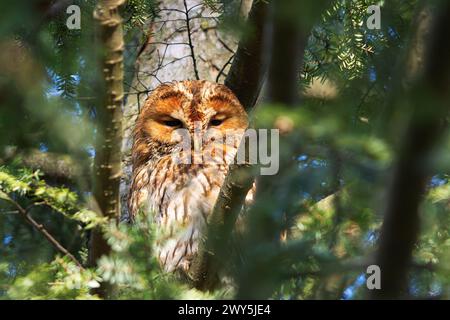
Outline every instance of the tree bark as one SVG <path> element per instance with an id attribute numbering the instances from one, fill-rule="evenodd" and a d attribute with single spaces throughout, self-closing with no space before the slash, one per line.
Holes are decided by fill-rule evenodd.
<path id="1" fill-rule="evenodd" d="M 267 63 L 268 57 L 264 47 L 266 45 L 265 40 L 266 35 L 265 30 L 267 26 L 268 8 L 268 4 L 262 1 L 254 1 L 249 14 L 247 24 L 251 30 L 249 35 L 244 35 L 240 42 L 235 56 L 229 72 L 224 84 L 233 91 L 248 113 L 253 108 L 260 93 L 267 68 Z"/>
<path id="2" fill-rule="evenodd" d="M 123 54 L 124 48 L 122 22 L 119 11 L 120 6 L 124 4 L 125 0 L 100 0 L 93 14 L 98 23 L 99 33 L 103 51 L 101 57 L 101 62 L 104 80 L 104 93 L 100 100 L 100 104 L 97 109 L 98 123 L 97 131 L 96 152 L 94 164 L 94 196 L 99 213 L 112 219 L 118 219 L 120 215 L 119 187 L 121 172 L 121 154 L 120 150 L 122 129 L 122 108 L 124 92 L 123 87 Z M 89 260 L 91 265 L 95 265 L 100 257 L 109 253 L 110 248 L 103 236 L 101 230 L 97 229 L 92 232 Z M 108 293 L 104 284 L 97 293 L 104 296 Z"/>

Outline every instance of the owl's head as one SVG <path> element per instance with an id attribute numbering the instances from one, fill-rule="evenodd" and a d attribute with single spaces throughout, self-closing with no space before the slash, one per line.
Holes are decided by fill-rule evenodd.
<path id="1" fill-rule="evenodd" d="M 179 142 L 174 133 L 179 129 L 183 129 L 193 136 L 198 134 L 203 135 L 213 132 L 224 135 L 233 130 L 245 130 L 248 125 L 248 115 L 232 91 L 223 85 L 206 81 L 183 81 L 160 85 L 154 90 L 147 100 L 138 117 L 134 133 L 133 158 L 135 165 L 146 161 L 157 154 L 171 153 L 173 146 Z"/>

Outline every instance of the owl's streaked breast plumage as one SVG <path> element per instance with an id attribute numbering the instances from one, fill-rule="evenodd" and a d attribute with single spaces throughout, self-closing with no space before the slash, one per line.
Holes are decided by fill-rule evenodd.
<path id="1" fill-rule="evenodd" d="M 208 218 L 211 213 L 228 170 L 228 165 L 232 160 L 237 151 L 238 144 L 245 128 L 241 121 L 233 139 L 231 144 L 209 141 L 203 148 L 214 149 L 212 162 L 187 164 L 176 161 L 193 155 L 188 152 L 179 150 L 171 146 L 148 139 L 140 131 L 144 126 L 145 116 L 141 116 L 141 124 L 138 120 L 133 149 L 133 180 L 129 198 L 129 209 L 131 216 L 135 216 L 140 209 L 153 213 L 155 222 L 158 226 L 160 233 L 155 248 L 155 253 L 164 269 L 169 272 L 179 269 L 188 271 L 193 255 L 197 252 L 199 241 L 203 235 L 207 225 Z M 218 93 L 232 95 L 228 98 L 232 102 L 239 103 L 229 90 L 219 85 L 206 82 L 190 81 L 173 85 L 177 93 L 184 90 L 192 95 L 190 105 L 185 107 L 189 110 L 172 111 L 172 114 L 186 112 L 190 115 L 194 112 L 193 119 L 202 119 L 202 115 L 215 110 L 207 110 L 208 104 L 201 105 L 201 99 Z M 238 117 L 247 117 L 242 107 L 238 105 L 240 109 L 235 112 L 244 112 Z M 150 97 L 150 103 L 158 97 Z M 195 98 L 200 105 L 194 105 Z M 191 85 L 198 86 L 191 90 Z M 225 92 L 215 92 L 224 90 Z M 160 92 L 160 96 L 165 94 Z"/>
<path id="2" fill-rule="evenodd" d="M 156 162 L 143 167 L 139 173 L 144 181 L 140 193 L 141 197 L 137 206 L 142 206 L 155 214 L 155 222 L 162 227 L 160 236 L 155 248 L 158 258 L 166 271 L 172 271 L 179 267 L 187 271 L 193 253 L 197 251 L 199 238 L 205 229 L 208 217 L 212 210 L 227 172 L 227 166 L 215 164 L 207 165 L 187 165 L 174 163 L 170 157 L 165 157 Z"/>

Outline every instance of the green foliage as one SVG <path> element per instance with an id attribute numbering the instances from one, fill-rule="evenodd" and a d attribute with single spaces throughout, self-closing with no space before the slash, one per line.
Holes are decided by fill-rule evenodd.
<path id="1" fill-rule="evenodd" d="M 10 170 L 0 166 L 0 202 L 0 208 L 10 207 L 9 204 L 24 198 L 33 206 L 42 203 L 50 209 L 63 215 L 65 219 L 76 221 L 78 225 L 78 232 L 82 233 L 94 227 L 102 228 L 113 251 L 111 255 L 101 259 L 98 269 L 82 269 L 66 257 L 60 257 L 58 253 L 52 262 L 30 264 L 22 270 L 12 260 L 0 263 L 0 299 L 99 299 L 90 291 L 98 287 L 103 280 L 115 285 L 113 298 L 122 299 L 191 299 L 223 297 L 225 292 L 206 294 L 190 288 L 176 277 L 163 272 L 152 253 L 152 248 L 156 232 L 149 216 L 145 215 L 140 216 L 133 225 L 110 222 L 96 213 L 83 207 L 76 194 L 66 188 L 49 186 L 41 178 L 41 173 L 24 169 Z M 87 247 L 83 246 L 77 255 L 85 262 Z M 2 239 L 7 235 L 1 232 Z"/>
<path id="2" fill-rule="evenodd" d="M 106 234 L 108 241 L 114 252 L 110 255 L 101 259 L 98 272 L 101 274 L 103 279 L 115 285 L 114 298 L 121 299 L 178 299 L 201 298 L 213 298 L 214 295 L 204 294 L 196 290 L 188 288 L 189 286 L 180 282 L 176 275 L 167 274 L 162 271 L 154 255 L 152 255 L 153 247 L 157 233 L 151 218 L 147 215 L 143 214 L 137 218 L 136 222 L 131 225 L 125 223 L 117 225 L 113 222 L 106 227 Z"/>
<path id="3" fill-rule="evenodd" d="M 128 0 L 125 6 L 123 15 L 125 23 L 125 27 L 126 31 L 130 31 L 134 28 L 143 28 L 146 22 L 150 21 L 154 17 L 156 16 L 157 7 L 154 0 Z"/>
<path id="4" fill-rule="evenodd" d="M 90 295 L 90 290 L 99 286 L 99 277 L 95 273 L 90 270 L 82 270 L 72 262 L 70 262 L 65 259 L 57 257 L 54 261 L 49 264 L 44 264 L 36 266 L 32 271 L 25 275 L 15 279 L 13 283 L 6 292 L 8 299 L 96 299 L 96 296 Z"/>
<path id="5" fill-rule="evenodd" d="M 19 276 L 11 270 L 11 266 L 6 263 L 0 264 L 0 298 L 7 299 L 99 299 L 91 290 L 99 287 L 100 283 L 105 280 L 114 286 L 112 299 L 208 299 L 224 297 L 224 292 L 208 294 L 197 291 L 184 284 L 175 276 L 163 272 L 152 253 L 152 248 L 155 233 L 152 222 L 143 214 L 132 226 L 125 223 L 118 225 L 113 222 L 101 224 L 113 251 L 110 256 L 105 256 L 100 260 L 98 269 L 81 269 L 73 261 L 57 256 L 52 262 L 34 265 L 29 271 Z"/>
<path id="6" fill-rule="evenodd" d="M 5 200 L 9 199 L 7 193 L 12 193 L 29 198 L 32 202 L 47 206 L 51 209 L 62 214 L 66 217 L 86 224 L 86 228 L 89 229 L 106 222 L 106 218 L 100 216 L 96 213 L 85 208 L 79 209 L 80 205 L 77 194 L 64 187 L 53 187 L 46 184 L 45 181 L 41 180 L 39 171 L 32 172 L 26 169 L 19 169 L 16 176 L 12 174 L 4 167 L 0 167 L 0 190 Z"/>
<path id="7" fill-rule="evenodd" d="M 354 1 L 344 0 L 335 0 L 322 16 L 322 22 L 313 28 L 305 53 L 305 58 L 302 76 L 307 85 L 314 78 L 332 77 L 335 81 L 348 81 L 361 78 L 366 74 L 369 68 L 380 55 L 394 46 L 400 45 L 404 41 L 403 37 L 406 21 L 411 18 L 412 12 L 416 1 L 396 1 L 391 7 L 382 1 L 358 0 Z M 369 16 L 366 9 L 371 5 L 381 5 L 382 17 L 382 30 L 371 30 L 367 28 L 366 21 Z M 391 12 L 392 9 L 395 5 L 395 13 Z M 393 14 L 397 20 L 393 21 Z"/>

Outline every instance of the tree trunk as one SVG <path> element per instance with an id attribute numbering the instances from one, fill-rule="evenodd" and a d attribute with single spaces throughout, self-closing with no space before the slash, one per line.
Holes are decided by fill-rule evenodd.
<path id="1" fill-rule="evenodd" d="M 406 70 L 406 80 L 409 86 L 406 91 L 410 105 L 411 119 L 400 148 L 388 194 L 388 200 L 384 214 L 384 218 L 376 261 L 381 270 L 381 289 L 372 291 L 372 298 L 377 298 L 389 299 L 407 296 L 408 274 L 412 259 L 412 253 L 419 234 L 420 222 L 419 207 L 430 175 L 428 159 L 444 133 L 444 121 L 448 114 L 450 102 L 449 96 L 450 82 L 450 45 L 447 38 L 450 31 L 450 6 L 448 2 L 443 3 L 430 12 L 428 5 L 420 14 L 416 23 L 417 31 L 411 45 Z M 423 105 L 424 100 L 432 105 Z"/>
<path id="2" fill-rule="evenodd" d="M 94 12 L 94 17 L 98 23 L 99 35 L 102 46 L 101 63 L 103 70 L 103 93 L 100 99 L 100 104 L 97 109 L 98 124 L 97 131 L 96 152 L 94 166 L 94 196 L 98 212 L 112 219 L 118 219 L 120 214 L 119 187 L 121 172 L 121 156 L 120 152 L 122 129 L 123 79 L 123 54 L 124 48 L 122 22 L 119 12 L 119 7 L 124 4 L 125 0 L 100 0 Z M 100 229 L 95 229 L 92 234 L 89 259 L 91 265 L 96 265 L 100 257 L 110 252 L 110 248 Z M 100 288 L 98 294 L 103 295 L 107 294 L 105 285 Z"/>

